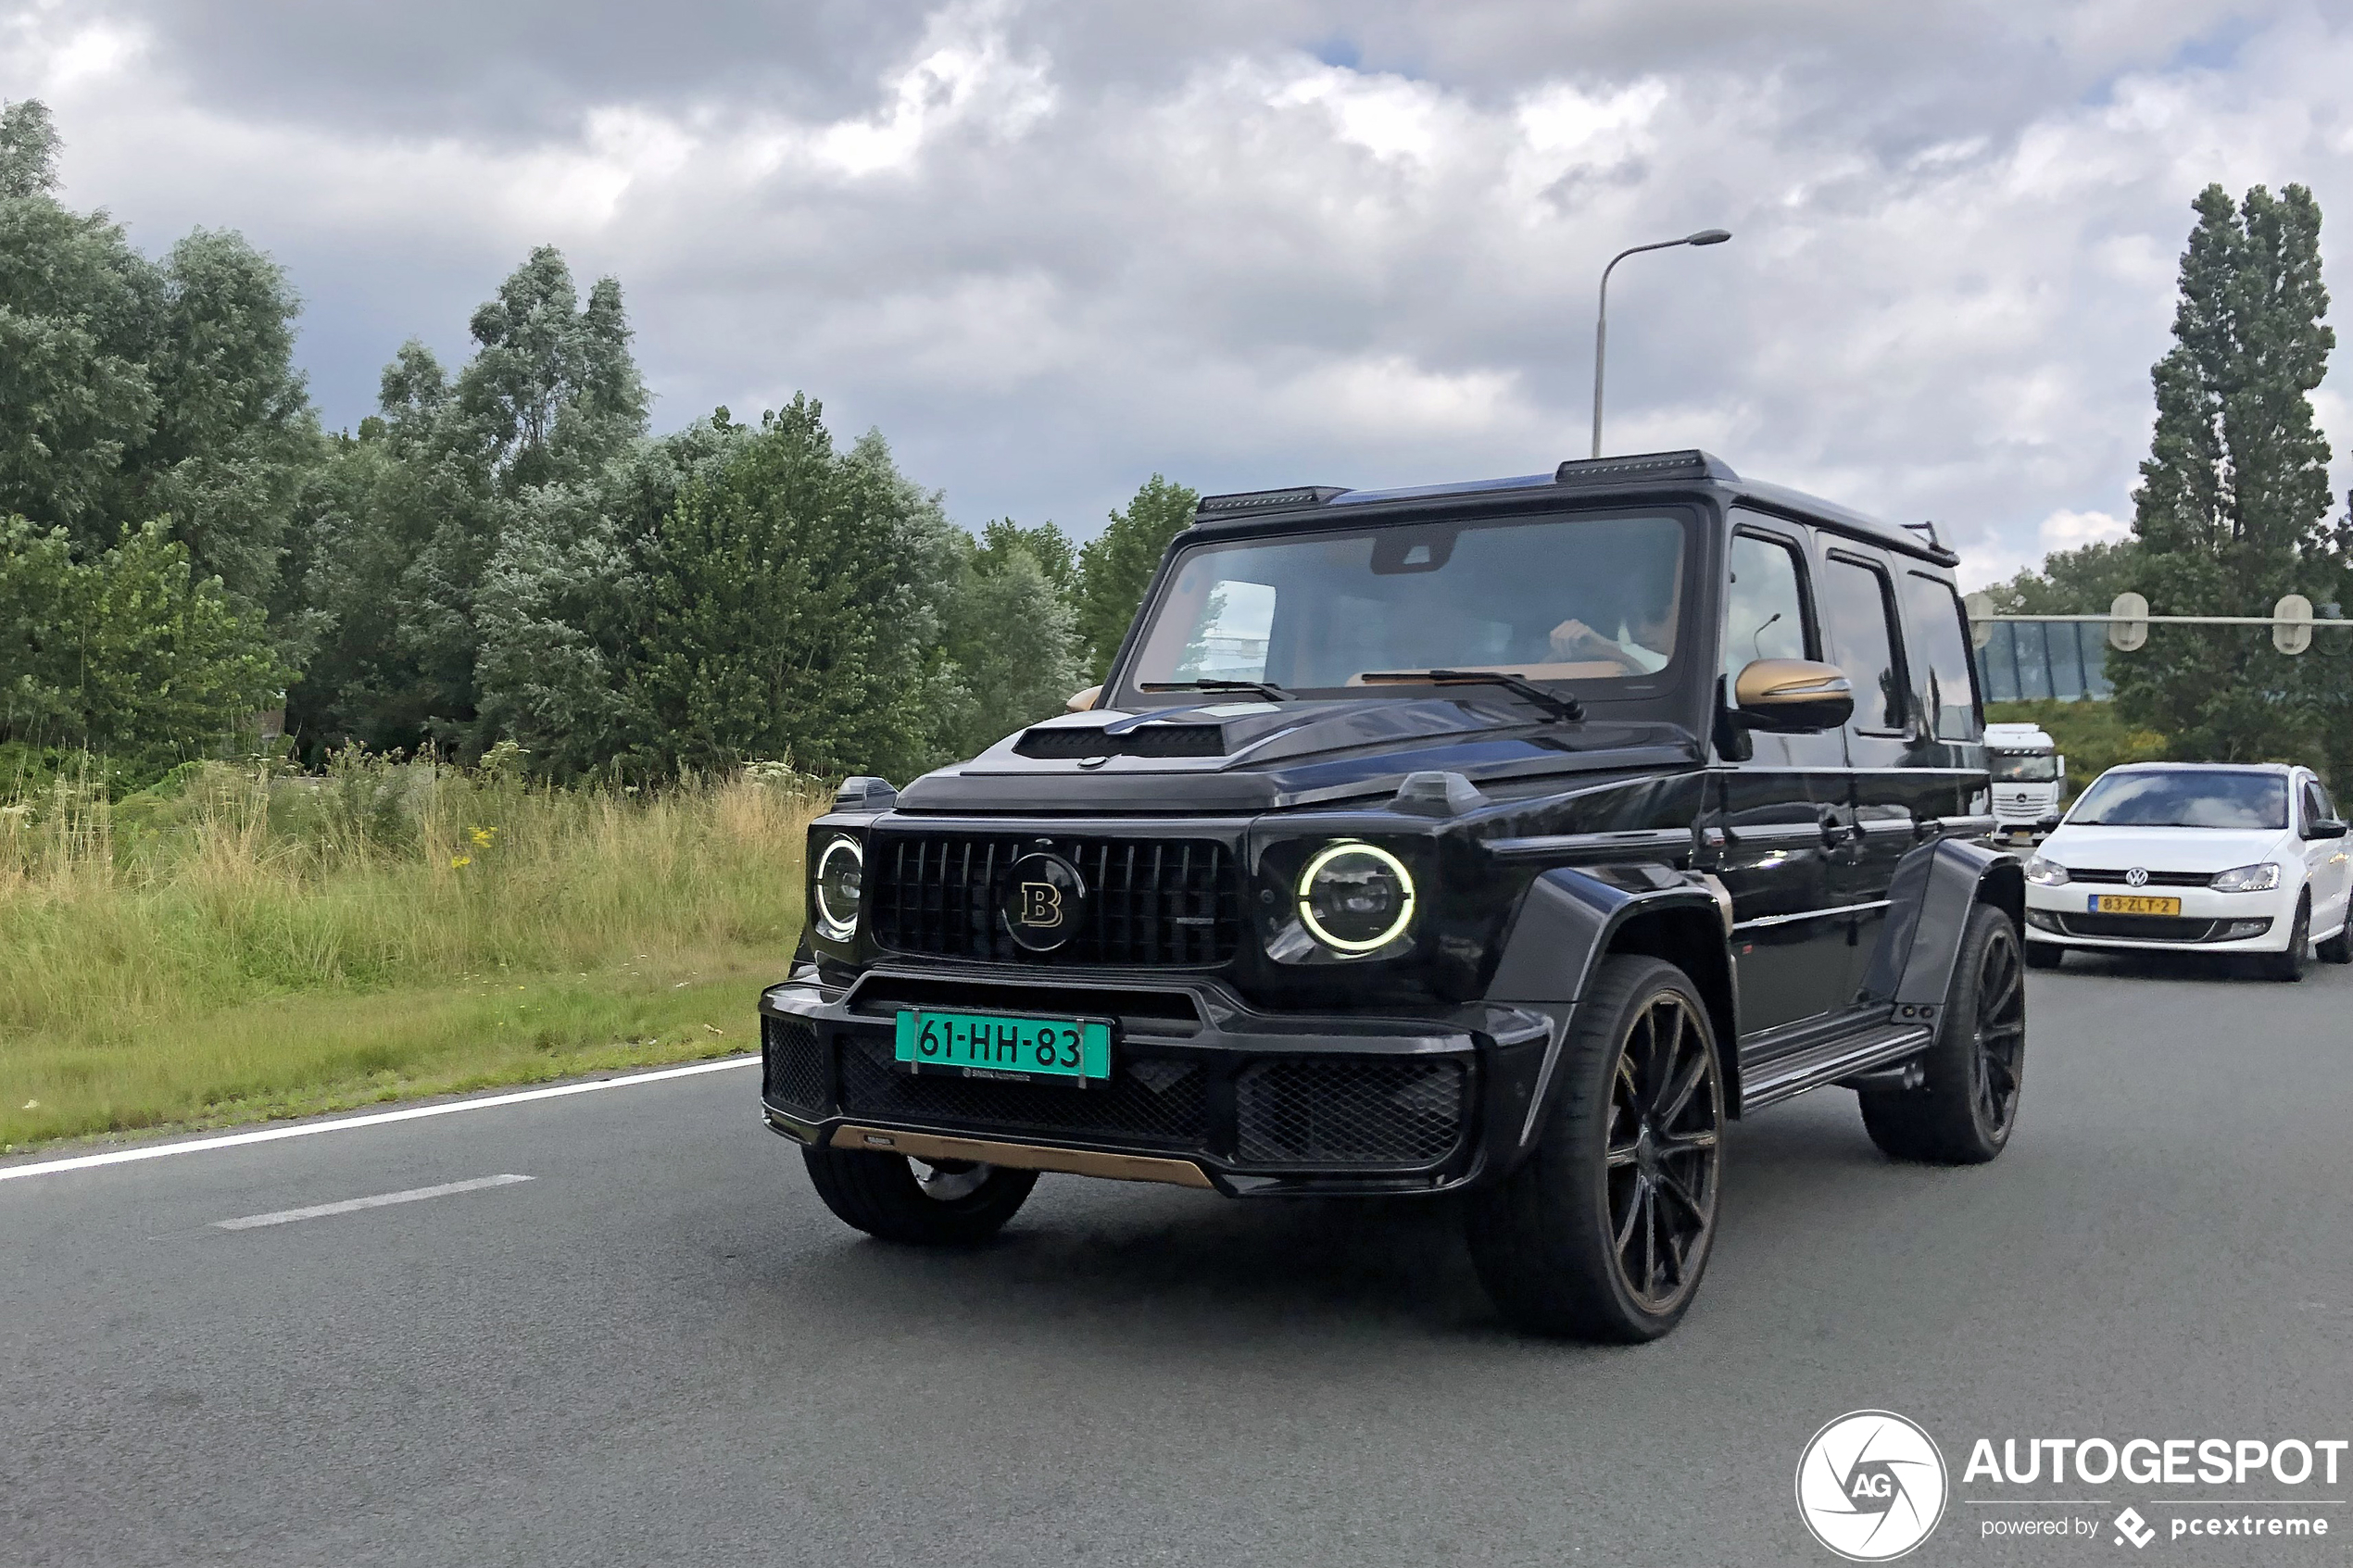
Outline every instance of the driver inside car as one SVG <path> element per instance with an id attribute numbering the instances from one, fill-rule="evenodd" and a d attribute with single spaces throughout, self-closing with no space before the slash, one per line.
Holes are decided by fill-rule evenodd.
<path id="1" fill-rule="evenodd" d="M 1561 621 L 1548 635 L 1553 657 L 1563 661 L 1607 662 L 1620 666 L 1629 675 L 1654 674 L 1664 669 L 1670 659 L 1676 637 L 1679 596 L 1671 580 L 1652 583 L 1624 617 L 1615 637 L 1606 635 L 1575 617 Z"/>

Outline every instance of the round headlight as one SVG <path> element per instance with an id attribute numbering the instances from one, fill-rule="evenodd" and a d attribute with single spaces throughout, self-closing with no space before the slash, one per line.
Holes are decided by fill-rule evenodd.
<path id="1" fill-rule="evenodd" d="M 1342 842 L 1327 846 L 1306 863 L 1298 885 L 1298 912 L 1304 926 L 1325 946 L 1345 954 L 1366 954 L 1388 945 L 1407 931 L 1416 909 L 1415 884 L 1404 863 L 1385 849 L 1363 843 Z"/>
<path id="2" fill-rule="evenodd" d="M 856 840 L 843 835 L 828 842 L 819 858 L 814 880 L 815 922 L 821 935 L 833 941 L 846 941 L 854 934 L 861 906 L 862 873 L 862 852 Z"/>

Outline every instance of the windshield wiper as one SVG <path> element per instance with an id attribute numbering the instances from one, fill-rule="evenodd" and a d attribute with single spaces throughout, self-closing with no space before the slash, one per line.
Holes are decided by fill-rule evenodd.
<path id="1" fill-rule="evenodd" d="M 1223 692 L 1252 692 L 1270 702 L 1291 700 L 1294 695 L 1273 684 L 1242 680 L 1220 679 L 1203 679 L 1185 682 L 1139 682 L 1137 689 L 1149 693 L 1181 691 Z"/>
<path id="2" fill-rule="evenodd" d="M 1440 684 L 1490 684 L 1505 688 L 1529 700 L 1555 720 L 1571 722 L 1579 721 L 1586 716 L 1580 701 L 1545 690 L 1524 678 L 1505 671 L 1444 669 L 1420 671 L 1361 672 L 1358 679 L 1367 684 L 1427 683 Z"/>

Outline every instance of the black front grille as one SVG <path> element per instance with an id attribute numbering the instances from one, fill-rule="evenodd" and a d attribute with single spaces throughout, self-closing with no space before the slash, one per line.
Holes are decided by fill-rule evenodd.
<path id="1" fill-rule="evenodd" d="M 865 878 L 875 939 L 897 951 L 991 961 L 1150 966 L 1208 966 L 1229 961 L 1239 947 L 1242 924 L 1236 858 L 1221 842 L 1195 839 L 1052 839 L 1053 849 L 1077 868 L 1090 893 L 1088 916 L 1068 942 L 1050 953 L 1032 953 L 1013 940 L 1000 912 L 1011 866 L 1038 847 L 1038 835 L 998 834 L 878 834 L 866 858 Z"/>
<path id="2" fill-rule="evenodd" d="M 825 1073 L 815 1027 L 799 1018 L 762 1017 L 766 1098 L 774 1102 L 816 1114 L 822 1113 L 825 1104 Z"/>
<path id="3" fill-rule="evenodd" d="M 2058 917 L 2064 934 L 2087 938 L 2108 937 L 2177 942 L 2201 942 L 2209 939 L 2218 923 L 2215 920 L 2175 917 L 2067 913 Z"/>
<path id="4" fill-rule="evenodd" d="M 1206 1141 L 1205 1073 L 1194 1063 L 1173 1059 L 1127 1055 L 1111 1080 L 1083 1087 L 898 1073 L 890 1043 L 877 1039 L 844 1037 L 841 1054 L 843 1113 L 944 1127 L 1032 1131 L 1198 1148 Z"/>
<path id="5" fill-rule="evenodd" d="M 2209 884 L 2213 873 L 2148 871 L 2145 874 L 2145 886 L 2200 887 Z M 2124 884 L 2128 882 L 2127 871 L 2120 869 L 2082 868 L 2070 870 L 2070 880 L 2089 883 Z"/>
<path id="6" fill-rule="evenodd" d="M 1353 1164 L 1426 1165 L 1445 1156 L 1458 1142 L 1464 1123 L 1466 1075 L 1461 1061 L 1447 1059 L 1316 1057 L 1261 1061 L 1245 1070 L 1237 1085 L 1238 1151 L 1243 1164 Z"/>
<path id="7" fill-rule="evenodd" d="M 1214 758 L 1227 755 L 1223 728 L 1213 724 L 1148 724 L 1119 734 L 1107 734 L 1101 728 L 1043 728 L 1027 731 L 1014 745 L 1016 754 L 1039 759 L 1078 759 L 1096 757 L 1127 756 L 1146 758 Z"/>

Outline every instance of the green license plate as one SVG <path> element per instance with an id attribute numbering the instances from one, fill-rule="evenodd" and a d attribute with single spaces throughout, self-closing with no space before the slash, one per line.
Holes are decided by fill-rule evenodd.
<path id="1" fill-rule="evenodd" d="M 1105 1022 L 904 1010 L 897 1015 L 895 1058 L 919 1073 L 938 1072 L 974 1077 L 1056 1082 L 1076 1086 L 1110 1077 L 1111 1026 Z"/>

